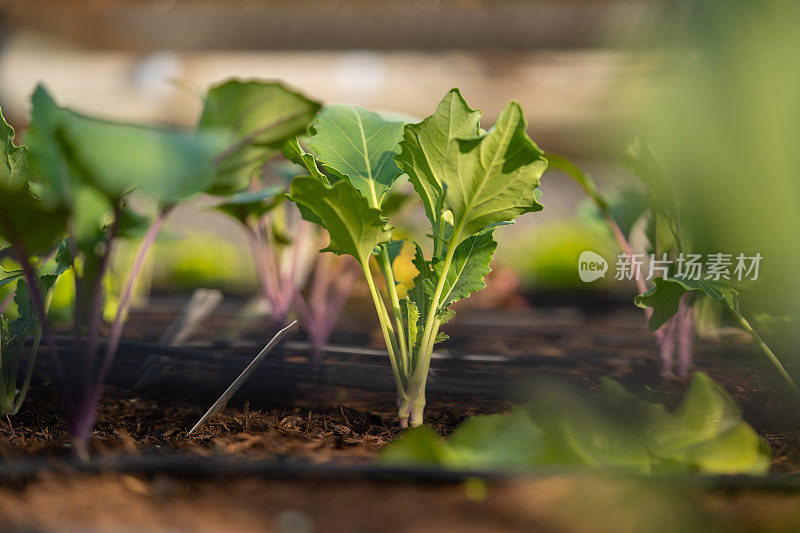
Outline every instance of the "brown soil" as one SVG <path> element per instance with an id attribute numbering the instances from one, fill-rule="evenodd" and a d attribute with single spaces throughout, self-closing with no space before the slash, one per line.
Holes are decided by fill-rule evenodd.
<path id="1" fill-rule="evenodd" d="M 251 411 L 247 403 L 237 408 L 229 407 L 221 414 L 206 423 L 192 436 L 186 434 L 208 407 L 161 394 L 148 393 L 138 394 L 119 388 L 107 387 L 100 406 L 92 446 L 95 453 L 174 451 L 196 455 L 223 454 L 276 458 L 289 456 L 314 462 L 343 459 L 364 461 L 375 457 L 376 452 L 400 432 L 388 406 L 386 411 L 367 409 L 364 401 L 351 400 L 351 404 L 320 407 L 275 408 Z M 11 421 L 3 420 L 0 424 L 0 456 L 9 459 L 43 454 L 67 455 L 69 439 L 55 392 L 51 386 L 43 385 L 31 391 L 23 409 Z M 500 411 L 508 407 L 508 403 L 484 401 L 454 409 L 444 402 L 432 402 L 428 412 L 428 423 L 445 435 L 467 416 Z"/>
<path id="2" fill-rule="evenodd" d="M 4 482 L 0 492 L 0 529 L 68 530 L 285 531 L 677 531 L 786 531 L 800 528 L 800 497 L 794 493 L 757 490 L 715 490 L 594 476 L 555 475 L 540 479 L 495 483 L 437 484 L 360 480 L 184 477 L 175 475 L 144 476 L 116 473 L 81 475 L 61 472 L 42 475 L 32 480 Z M 185 391 L 156 389 L 135 393 L 119 386 L 106 388 L 93 438 L 93 453 L 127 455 L 169 450 L 196 456 L 239 456 L 257 458 L 297 458 L 314 463 L 367 464 L 398 434 L 393 415 L 392 391 L 355 391 L 333 387 L 297 388 L 297 396 L 276 404 L 260 404 L 256 410 L 237 398 L 219 415 L 190 437 L 186 433 L 208 406 Z M 553 376 L 588 389 L 597 386 L 599 376 L 611 376 L 642 397 L 674 405 L 685 391 L 686 381 L 662 378 L 641 331 L 631 329 L 627 338 L 614 341 L 619 332 L 608 325 L 609 340 L 582 341 L 556 328 L 508 334 L 507 330 L 484 335 L 467 325 L 462 330 L 485 344 L 474 344 L 481 352 L 530 353 L 535 340 L 536 349 L 570 355 L 590 344 L 595 351 L 612 351 L 616 342 L 629 345 L 628 352 L 613 360 L 569 365 L 540 365 L 530 377 L 550 380 Z M 722 384 L 742 407 L 745 418 L 767 439 L 774 453 L 773 472 L 800 473 L 800 411 L 769 367 L 707 363 L 701 368 Z M 11 461 L 33 456 L 66 456 L 68 439 L 53 384 L 36 382 L 22 411 L 8 423 L 0 421 L 0 456 Z M 469 415 L 507 411 L 512 404 L 504 400 L 465 396 L 429 398 L 426 422 L 445 435 Z M 139 322 L 130 337 L 153 340 L 168 321 L 166 315 Z M 605 327 L 594 321 L 595 332 Z"/>

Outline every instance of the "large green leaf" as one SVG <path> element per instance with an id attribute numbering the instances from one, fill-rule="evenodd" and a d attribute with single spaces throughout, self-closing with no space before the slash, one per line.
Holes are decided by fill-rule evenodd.
<path id="1" fill-rule="evenodd" d="M 84 245 L 92 246 L 98 233 L 104 226 L 112 208 L 106 195 L 92 185 L 81 179 L 79 170 L 72 171 L 73 165 L 64 152 L 60 139 L 63 135 L 60 124 L 67 111 L 59 107 L 41 85 L 36 88 L 31 98 L 32 106 L 30 127 L 25 137 L 30 147 L 29 163 L 30 173 L 39 182 L 42 200 L 49 206 L 59 206 L 71 219 L 71 233 L 75 238 L 79 246 Z"/>
<path id="2" fill-rule="evenodd" d="M 139 189 L 163 204 L 173 204 L 209 188 L 214 180 L 213 158 L 228 144 L 229 137 L 203 134 L 188 134 L 175 131 L 104 122 L 74 115 L 64 122 L 64 130 L 74 162 L 85 172 L 84 178 L 112 198 L 119 198 L 134 188 Z"/>
<path id="3" fill-rule="evenodd" d="M 682 403 L 672 417 L 660 420 L 660 424 L 652 424 L 648 432 L 652 453 L 665 463 L 663 468 L 670 469 L 677 464 L 687 464 L 702 472 L 728 474 L 741 473 L 760 474 L 769 469 L 770 450 L 752 428 L 742 420 L 741 411 L 727 393 L 704 373 L 698 372 L 693 376 L 691 384 Z"/>
<path id="4" fill-rule="evenodd" d="M 28 150 L 26 146 L 18 146 L 14 144 L 15 133 L 13 128 L 7 123 L 0 109 L 0 191 L 11 190 L 17 190 L 23 187 L 27 180 L 24 170 L 25 170 Z"/>
<path id="5" fill-rule="evenodd" d="M 723 388 L 704 373 L 698 372 L 692 378 L 691 385 L 685 396 L 681 405 L 675 413 L 676 417 L 689 428 L 703 438 L 711 438 L 736 426 L 741 420 L 741 411 Z"/>
<path id="6" fill-rule="evenodd" d="M 699 279 L 689 279 L 677 277 L 661 278 L 653 278 L 653 286 L 646 293 L 635 296 L 635 305 L 644 308 L 653 307 L 653 312 L 649 320 L 649 327 L 651 331 L 656 331 L 677 312 L 681 298 L 687 291 L 694 291 L 702 293 L 714 301 L 722 303 L 730 311 L 736 315 L 739 314 L 738 292 L 732 287 L 726 284 Z"/>
<path id="7" fill-rule="evenodd" d="M 221 129 L 233 132 L 233 143 L 226 151 L 218 169 L 218 174 L 208 193 L 223 194 L 244 190 L 253 174 L 265 161 L 277 153 L 285 141 L 305 132 L 320 108 L 320 104 L 277 82 L 230 80 L 210 89 L 205 100 L 205 104 L 199 123 L 198 129 Z"/>
<path id="8" fill-rule="evenodd" d="M 470 237 L 460 243 L 455 250 L 451 264 L 447 272 L 443 272 L 443 261 L 434 262 L 433 268 L 437 278 L 444 275 L 446 279 L 440 303 L 440 307 L 445 307 L 452 303 L 467 297 L 472 293 L 480 290 L 486 287 L 484 278 L 491 270 L 490 264 L 497 245 L 492 236 L 492 231 L 487 231 Z"/>
<path id="9" fill-rule="evenodd" d="M 524 213 L 541 210 L 542 206 L 536 201 L 534 192 L 547 165 L 542 152 L 526 134 L 526 121 L 520 105 L 513 100 L 503 111 L 492 129 L 486 134 L 474 139 L 458 139 L 452 142 L 442 164 L 442 182 L 445 187 L 445 208 L 450 209 L 453 215 L 453 224 L 459 233 L 458 242 L 497 223 L 509 221 Z"/>
<path id="10" fill-rule="evenodd" d="M 329 251 L 338 255 L 347 254 L 356 258 L 362 265 L 366 265 L 374 248 L 380 244 L 388 242 L 391 236 L 391 229 L 380 215 L 380 211 L 370 206 L 367 200 L 345 179 L 330 186 L 313 177 L 298 177 L 293 180 L 291 186 L 291 197 L 294 202 L 305 206 L 319 218 L 330 237 L 330 245 L 322 251 Z"/>
<path id="11" fill-rule="evenodd" d="M 75 204 L 77 187 L 81 184 L 90 186 L 115 202 L 133 189 L 139 189 L 162 204 L 170 205 L 208 188 L 212 184 L 215 174 L 213 159 L 231 141 L 226 133 L 186 133 L 170 130 L 103 121 L 87 117 L 57 106 L 40 85 L 33 96 L 33 124 L 29 137 L 33 167 L 39 177 L 47 183 L 62 203 L 77 211 L 80 206 Z"/>
<path id="12" fill-rule="evenodd" d="M 369 202 L 370 207 L 379 208 L 386 192 L 401 173 L 394 157 L 398 150 L 398 143 L 403 134 L 403 122 L 388 120 L 378 114 L 360 107 L 335 104 L 324 107 L 313 127 L 314 133 L 307 141 L 308 146 L 312 149 L 325 169 L 347 178 Z"/>
<path id="13" fill-rule="evenodd" d="M 433 114 L 418 124 L 406 124 L 400 145 L 401 151 L 394 159 L 407 175 L 421 199 L 427 215 L 434 227 L 438 227 L 443 199 L 442 172 L 442 164 L 450 142 L 457 138 L 469 138 L 479 135 L 480 111 L 470 109 L 458 89 L 451 89 L 442 100 Z"/>

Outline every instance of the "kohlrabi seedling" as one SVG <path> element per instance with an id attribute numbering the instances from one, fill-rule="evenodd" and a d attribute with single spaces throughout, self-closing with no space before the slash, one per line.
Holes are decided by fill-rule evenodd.
<path id="1" fill-rule="evenodd" d="M 231 158 L 235 161 L 244 161 L 235 173 L 225 166 L 226 186 L 213 191 L 223 195 L 216 209 L 235 218 L 245 228 L 256 268 L 261 295 L 269 304 L 272 318 L 281 326 L 286 322 L 290 311 L 294 309 L 311 341 L 313 358 L 320 360 L 323 346 L 327 344 L 341 309 L 350 293 L 358 274 L 357 266 L 348 258 L 333 260 L 315 253 L 323 233 L 317 226 L 302 219 L 294 206 L 285 202 L 284 186 L 265 183 L 265 163 L 280 152 L 293 161 L 302 165 L 303 153 L 296 139 L 285 140 L 288 129 L 280 135 L 273 134 L 248 145 L 242 154 Z M 321 106 L 276 82 L 229 81 L 210 90 L 205 100 L 205 108 L 200 123 L 200 130 L 224 127 L 234 130 L 243 139 L 251 137 L 266 125 L 277 123 L 285 117 L 293 117 L 292 136 L 303 132 Z"/>
<path id="2" fill-rule="evenodd" d="M 470 109 L 456 88 L 447 94 L 432 116 L 417 124 L 405 124 L 359 107 L 333 104 L 322 110 L 306 143 L 313 153 L 299 154 L 310 175 L 293 179 L 290 194 L 307 220 L 320 224 L 329 232 L 330 244 L 322 251 L 354 256 L 364 274 L 375 307 L 393 371 L 399 402 L 398 416 L 402 425 L 421 425 L 425 403 L 425 388 L 434 344 L 446 337 L 438 329 L 454 316 L 448 306 L 483 288 L 496 245 L 492 235 L 496 227 L 510 223 L 521 214 L 542 209 L 534 194 L 547 164 L 542 152 L 527 135 L 525 118 L 518 102 L 510 102 L 487 133 L 480 128 L 480 112 Z M 419 272 L 407 296 L 400 300 L 391 266 L 403 243 L 392 240 L 392 229 L 384 215 L 383 202 L 396 179 L 405 172 L 420 197 L 431 226 L 428 256 L 417 242 L 414 264 Z M 375 262 L 385 281 L 386 295 L 380 294 L 371 265 Z"/>
<path id="3" fill-rule="evenodd" d="M 646 223 L 647 252 L 658 258 L 667 257 L 674 261 L 678 255 L 691 252 L 691 232 L 682 225 L 678 200 L 669 178 L 655 156 L 651 147 L 640 137 L 632 144 L 623 158 L 623 162 L 641 182 L 644 192 L 630 191 L 615 205 L 600 194 L 592 179 L 566 158 L 553 154 L 547 155 L 552 167 L 561 170 L 574 179 L 592 200 L 606 222 L 624 254 L 628 256 L 633 264 L 634 248 L 631 243 L 631 233 L 636 222 L 643 219 Z M 697 308 L 704 300 L 721 304 L 751 336 L 792 389 L 798 391 L 797 386 L 777 357 L 741 312 L 739 304 L 739 293 L 730 280 L 692 279 L 671 270 L 668 276 L 655 277 L 648 289 L 643 273 L 636 271 L 633 276 L 640 294 L 635 299 L 635 304 L 646 311 L 650 328 L 655 334 L 658 342 L 663 371 L 666 375 L 672 372 L 675 353 L 678 360 L 678 376 L 687 376 L 692 359 L 695 331 L 699 313 Z"/>
<path id="4" fill-rule="evenodd" d="M 231 143 L 225 135 L 198 135 L 97 120 L 58 106 L 41 86 L 33 93 L 31 126 L 26 136 L 31 151 L 16 166 L 16 179 L 2 183 L 2 199 L 20 199 L 3 212 L 0 233 L 13 247 L 15 257 L 21 266 L 52 355 L 51 367 L 62 396 L 69 429 L 73 437 L 75 453 L 85 455 L 101 390 L 117 349 L 132 293 L 147 252 L 154 241 L 168 213 L 181 201 L 212 186 L 215 178 L 213 157 Z M 61 359 L 48 332 L 45 294 L 37 281 L 32 259 L 67 236 L 64 261 L 73 270 L 75 282 L 74 340 L 71 360 Z M 103 282 L 116 240 L 139 232 L 145 228 L 141 247 L 128 274 L 112 324 L 109 339 L 101 349 L 100 334 L 105 296 Z M 132 212 L 127 199 L 134 189 L 157 205 L 156 215 L 152 222 Z"/>
<path id="5" fill-rule="evenodd" d="M 52 353 L 52 369 L 62 394 L 68 424 L 78 454 L 85 454 L 101 389 L 117 349 L 133 291 L 146 256 L 170 211 L 178 204 L 201 192 L 230 191 L 260 163 L 261 152 L 274 146 L 277 151 L 286 140 L 304 132 L 319 107 L 298 96 L 265 92 L 255 85 L 244 99 L 232 100 L 224 94 L 204 111 L 201 131 L 187 133 L 97 120 L 58 106 L 41 86 L 33 93 L 31 126 L 26 138 L 31 150 L 5 142 L 4 151 L 6 163 L 0 181 L 0 235 L 10 243 L 31 290 L 32 299 Z M 66 259 L 75 276 L 75 316 L 73 358 L 62 362 L 51 339 L 45 319 L 45 298 L 36 281 L 32 258 L 53 248 L 66 235 Z M 101 347 L 100 330 L 103 319 L 104 280 L 115 243 L 120 237 L 145 235 L 125 280 L 107 342 Z M 227 106 L 247 107 L 249 114 L 233 128 L 218 122 L 215 112 Z M 128 199 L 133 191 L 157 206 L 152 220 L 132 212 Z M 277 114 L 259 112 L 269 108 L 281 109 Z"/>

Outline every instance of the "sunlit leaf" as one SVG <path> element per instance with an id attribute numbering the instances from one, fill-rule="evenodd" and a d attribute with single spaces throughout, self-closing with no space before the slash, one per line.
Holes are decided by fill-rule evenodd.
<path id="1" fill-rule="evenodd" d="M 477 138 L 452 141 L 442 164 L 442 182 L 446 190 L 444 207 L 452 212 L 454 226 L 459 235 L 458 242 L 497 223 L 509 221 L 524 213 L 541 210 L 542 206 L 535 200 L 534 192 L 547 165 L 542 152 L 526 134 L 527 123 L 518 102 L 511 102 L 503 111 L 494 126 L 488 133 Z"/>
<path id="2" fill-rule="evenodd" d="M 338 255 L 347 254 L 356 258 L 362 265 L 366 265 L 373 250 L 378 245 L 389 241 L 391 232 L 378 210 L 371 207 L 366 199 L 347 181 L 340 181 L 330 186 L 313 177 L 300 177 L 293 180 L 291 186 L 291 194 L 292 200 L 307 207 L 319 218 L 330 237 L 330 245 L 322 251 L 329 251 Z"/>
<path id="3" fill-rule="evenodd" d="M 433 114 L 418 124 L 406 124 L 400 144 L 401 152 L 394 158 L 402 170 L 406 173 L 422 201 L 426 214 L 434 227 L 438 227 L 443 199 L 442 163 L 451 141 L 458 138 L 469 138 L 478 135 L 481 111 L 471 110 L 458 89 L 452 89 L 442 100 Z"/>
<path id="4" fill-rule="evenodd" d="M 398 143 L 403 133 L 403 122 L 388 120 L 378 114 L 360 107 L 337 104 L 324 106 L 313 126 L 314 134 L 307 141 L 308 146 L 313 150 L 324 169 L 346 177 L 352 184 L 369 202 L 370 207 L 379 208 L 386 192 L 401 173 L 394 157 L 398 150 Z"/>

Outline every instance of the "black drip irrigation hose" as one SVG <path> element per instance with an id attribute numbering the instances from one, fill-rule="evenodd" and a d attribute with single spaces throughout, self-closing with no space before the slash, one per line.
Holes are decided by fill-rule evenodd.
<path id="1" fill-rule="evenodd" d="M 332 387 L 388 394 L 395 390 L 385 351 L 355 347 L 329 347 L 329 357 L 318 363 L 311 363 L 307 344 L 295 341 L 287 341 L 280 344 L 274 353 L 264 359 L 238 395 L 254 402 L 271 402 L 280 397 L 302 394 L 297 387 Z M 431 397 L 450 398 L 480 398 L 505 401 L 527 401 L 530 397 L 532 370 L 543 370 L 557 376 L 573 367 L 589 364 L 618 364 L 657 365 L 656 360 L 602 355 L 576 356 L 546 356 L 542 355 L 500 356 L 474 354 L 456 355 L 439 352 L 434 354 L 427 388 Z M 247 365 L 262 346 L 243 342 L 187 347 L 180 347 L 140 341 L 122 340 L 108 383 L 134 389 L 142 362 L 150 355 L 157 356 L 159 386 L 188 391 L 203 396 L 203 400 L 215 400 Z M 73 339 L 68 336 L 56 336 L 55 341 L 62 355 L 69 356 Z M 708 365 L 737 365 L 766 368 L 766 363 L 756 359 L 745 363 L 721 360 Z M 47 360 L 42 360 L 43 366 L 47 366 Z"/>
<path id="2" fill-rule="evenodd" d="M 135 474 L 148 477 L 162 475 L 188 479 L 253 477 L 280 480 L 349 481 L 412 482 L 451 484 L 476 479 L 492 482 L 526 481 L 556 476 L 592 477 L 601 476 L 611 478 L 710 489 L 800 490 L 800 476 L 789 474 L 772 474 L 764 476 L 735 475 L 663 474 L 648 475 L 587 468 L 544 467 L 525 470 L 465 470 L 418 466 L 412 467 L 383 465 L 376 463 L 314 463 L 293 459 L 252 459 L 240 457 L 220 456 L 202 457 L 177 454 L 143 454 L 124 456 L 112 455 L 94 457 L 87 461 L 71 458 L 32 458 L 0 462 L 0 480 L 15 481 L 30 481 L 44 474 Z"/>
<path id="3" fill-rule="evenodd" d="M 122 339 L 119 345 L 119 352 L 138 352 L 184 360 L 193 360 L 207 362 L 233 361 L 237 359 L 248 360 L 263 347 L 260 343 L 244 341 L 217 341 L 203 345 L 197 344 L 191 347 L 179 346 L 170 346 L 151 342 L 128 340 Z M 516 355 L 470 354 L 459 355 L 446 352 L 433 352 L 433 362 L 452 362 L 460 364 L 481 363 L 515 366 L 567 366 L 589 363 L 615 363 L 639 361 L 639 359 L 628 357 L 610 357 L 605 354 L 570 355 L 560 356 L 525 354 Z M 325 347 L 324 351 L 329 354 L 337 354 L 348 359 L 347 363 L 337 362 L 341 364 L 384 364 L 388 358 L 387 351 L 351 346 L 330 345 Z M 694 364 L 700 366 L 744 366 L 767 367 L 772 366 L 770 362 L 758 357 L 759 351 L 748 352 L 752 357 L 728 357 L 719 359 L 695 358 Z M 306 354 L 310 352 L 310 343 L 295 341 L 284 341 L 281 346 L 281 351 L 291 353 Z M 70 350 L 72 343 L 72 336 L 54 336 L 55 343 L 59 348 Z M 786 368 L 796 365 L 785 363 Z M 101 344 L 105 344 L 105 339 L 101 339 Z"/>

